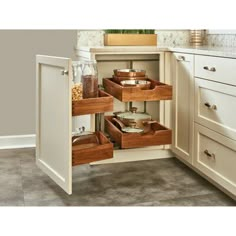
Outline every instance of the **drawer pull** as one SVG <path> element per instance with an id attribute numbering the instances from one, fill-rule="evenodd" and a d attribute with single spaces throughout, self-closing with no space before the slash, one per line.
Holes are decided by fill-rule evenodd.
<path id="1" fill-rule="evenodd" d="M 217 71 L 216 70 L 216 68 L 214 67 L 209 68 L 208 66 L 204 66 L 203 69 L 213 72 Z"/>
<path id="2" fill-rule="evenodd" d="M 215 105 L 211 105 L 207 102 L 203 104 L 210 109 L 217 110 L 217 106 Z"/>
<path id="3" fill-rule="evenodd" d="M 210 152 L 206 149 L 204 152 L 204 154 L 209 158 L 213 158 L 211 159 L 215 160 L 215 154 L 211 153 L 213 154 L 209 153 Z"/>
<path id="4" fill-rule="evenodd" d="M 178 56 L 177 60 L 180 61 L 185 61 L 185 57 L 183 56 Z"/>

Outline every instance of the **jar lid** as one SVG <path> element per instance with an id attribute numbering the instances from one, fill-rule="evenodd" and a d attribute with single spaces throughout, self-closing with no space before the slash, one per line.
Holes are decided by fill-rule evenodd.
<path id="1" fill-rule="evenodd" d="M 95 64 L 98 62 L 95 60 L 83 60 L 85 61 L 80 61 L 81 64 Z"/>

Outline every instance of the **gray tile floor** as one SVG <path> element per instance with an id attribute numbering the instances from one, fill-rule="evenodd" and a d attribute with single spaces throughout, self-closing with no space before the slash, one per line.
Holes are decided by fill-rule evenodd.
<path id="1" fill-rule="evenodd" d="M 236 202 L 223 193 L 183 164 L 175 158 L 127 163 L 111 164 L 94 166 L 84 165 L 73 167 L 73 194 L 69 196 L 35 165 L 35 153 L 34 149 L 15 149 L 13 150 L 0 150 L 0 205 L 3 206 L 235 206 Z"/>

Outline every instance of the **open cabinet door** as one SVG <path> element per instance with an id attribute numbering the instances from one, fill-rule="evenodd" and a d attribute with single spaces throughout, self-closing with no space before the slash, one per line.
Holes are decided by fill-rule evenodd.
<path id="1" fill-rule="evenodd" d="M 36 100 L 36 120 L 36 160 L 37 166 L 49 176 L 62 188 L 70 195 L 72 192 L 72 168 L 71 127 L 71 108 L 71 80 L 72 72 L 71 59 L 39 55 L 37 55 L 36 60 L 37 86 L 36 91 L 37 95 Z"/>

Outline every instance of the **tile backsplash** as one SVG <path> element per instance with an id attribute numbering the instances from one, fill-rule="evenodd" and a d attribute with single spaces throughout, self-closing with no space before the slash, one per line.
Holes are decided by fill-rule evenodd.
<path id="1" fill-rule="evenodd" d="M 206 37 L 206 45 L 210 46 L 221 47 L 236 47 L 236 34 L 208 34 Z"/>
<path id="2" fill-rule="evenodd" d="M 171 47 L 178 46 L 188 46 L 190 45 L 189 40 L 190 42 L 190 31 L 188 30 L 155 30 L 158 35 L 157 39 L 158 41 L 158 46 L 173 46 Z M 82 46 L 103 46 L 104 42 L 103 38 L 104 32 L 103 30 L 78 30 L 77 33 L 77 47 Z M 236 47 L 236 34 L 206 34 L 205 40 L 204 44 L 208 46 L 223 47 Z"/>
<path id="3" fill-rule="evenodd" d="M 184 46 L 189 44 L 189 31 L 187 30 L 155 30 L 158 35 L 158 46 Z M 104 44 L 103 38 L 104 32 L 103 30 L 78 30 L 77 37 L 77 46 L 103 46 Z"/>

